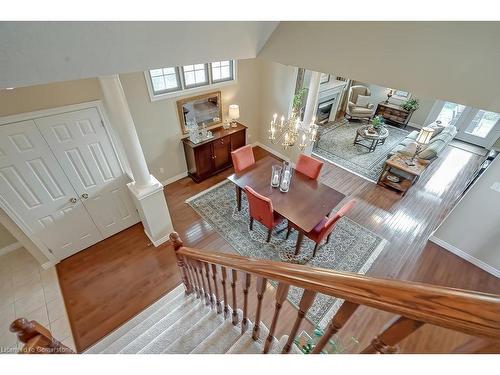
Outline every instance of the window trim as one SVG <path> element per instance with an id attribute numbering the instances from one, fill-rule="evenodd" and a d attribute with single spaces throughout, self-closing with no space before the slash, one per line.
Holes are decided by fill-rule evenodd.
<path id="1" fill-rule="evenodd" d="M 238 83 L 238 65 L 237 60 L 233 60 L 233 80 L 217 81 L 212 84 L 211 75 L 211 69 L 209 69 L 209 84 L 204 85 L 190 88 L 184 88 L 182 81 L 181 84 L 181 89 L 177 91 L 173 91 L 162 94 L 154 94 L 154 92 L 150 76 L 149 70 L 144 71 L 145 80 L 151 103 L 152 102 L 176 98 L 190 95 L 195 94 L 214 89 L 226 86 L 234 85 Z M 180 74 L 181 81 L 183 78 Z"/>
<path id="2" fill-rule="evenodd" d="M 210 81 L 214 84 L 223 82 L 235 80 L 233 76 L 235 71 L 234 68 L 234 60 L 222 60 L 217 62 L 225 61 L 229 61 L 230 64 L 229 65 L 231 74 L 229 78 L 215 80 L 214 78 L 213 80 L 213 72 L 212 63 L 214 62 L 209 63 L 210 67 L 209 67 L 211 79 Z"/>
<path id="3" fill-rule="evenodd" d="M 209 68 L 208 67 L 209 63 L 205 63 L 203 64 L 206 78 L 206 81 L 198 84 L 191 85 L 187 85 L 185 81 L 185 73 L 184 66 L 180 66 L 179 69 L 181 73 L 182 83 L 182 87 L 179 91 L 192 89 L 204 86 L 207 86 L 211 84 L 211 80 L 208 72 Z M 199 64 L 189 64 L 195 67 L 195 65 L 201 65 Z M 194 68 L 193 72 L 196 72 L 196 68 Z M 196 73 L 194 73 L 195 75 L 196 77 Z"/>
<path id="4" fill-rule="evenodd" d="M 146 71 L 147 75 L 153 95 L 157 96 L 170 93 L 175 92 L 181 91 L 183 86 L 181 80 L 179 69 L 179 67 L 173 67 L 175 71 L 176 75 L 177 86 L 175 88 L 163 90 L 158 92 L 155 92 L 152 80 L 153 78 L 151 75 L 150 70 Z"/>

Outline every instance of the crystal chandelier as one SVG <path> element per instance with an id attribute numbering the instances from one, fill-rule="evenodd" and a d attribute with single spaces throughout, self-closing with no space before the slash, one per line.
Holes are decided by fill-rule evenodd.
<path id="1" fill-rule="evenodd" d="M 306 124 L 300 120 L 300 117 L 294 114 L 289 118 L 285 120 L 285 116 L 281 116 L 280 122 L 277 124 L 277 114 L 275 113 L 271 122 L 269 130 L 269 140 L 274 144 L 280 141 L 284 151 L 298 143 L 298 146 L 302 152 L 308 145 L 313 144 L 316 140 L 318 125 L 315 124 L 315 118 L 314 116 L 310 124 Z"/>

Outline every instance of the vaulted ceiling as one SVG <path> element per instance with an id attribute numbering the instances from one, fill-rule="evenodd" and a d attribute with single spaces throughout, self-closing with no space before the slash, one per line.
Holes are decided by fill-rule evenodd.
<path id="1" fill-rule="evenodd" d="M 278 22 L 0 22 L 0 87 L 15 87 L 119 73 L 140 71 L 156 67 L 173 66 L 226 59 L 243 59 L 256 57 L 276 26 Z"/>
<path id="2" fill-rule="evenodd" d="M 480 108 L 500 112 L 500 76 L 498 69 L 500 58 L 500 22 L 331 22 L 0 22 L 0 87 L 15 87 L 119 73 L 139 71 L 162 66 L 171 66 L 226 59 L 242 59 L 259 57 L 280 63 L 343 76 L 383 86 L 409 91 L 418 96 L 447 100 Z"/>

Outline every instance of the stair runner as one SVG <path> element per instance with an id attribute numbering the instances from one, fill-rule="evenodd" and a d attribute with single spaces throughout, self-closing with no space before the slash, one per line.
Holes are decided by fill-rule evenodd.
<path id="1" fill-rule="evenodd" d="M 92 354 L 105 353 L 115 354 L 124 353 L 159 354 L 163 353 L 182 354 L 194 353 L 201 354 L 255 354 L 262 353 L 265 340 L 269 332 L 268 328 L 261 322 L 259 339 L 255 341 L 251 338 L 253 323 L 249 322 L 247 330 L 241 335 L 241 323 L 235 326 L 231 323 L 231 310 L 226 320 L 222 314 L 217 314 L 215 310 L 204 304 L 203 298 L 197 300 L 195 294 L 185 295 L 183 284 L 179 286 L 108 335 L 84 352 Z M 289 336 L 282 336 L 279 341 L 274 339 L 268 352 L 275 354 L 280 353 Z M 302 353 L 294 343 L 289 353 Z M 242 318 L 242 311 L 237 309 L 240 323 Z"/>

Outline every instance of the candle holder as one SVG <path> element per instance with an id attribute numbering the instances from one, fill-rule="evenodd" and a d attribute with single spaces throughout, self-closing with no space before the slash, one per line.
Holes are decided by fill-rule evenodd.
<path id="1" fill-rule="evenodd" d="M 281 175 L 282 171 L 283 168 L 279 165 L 273 165 L 272 167 L 271 186 L 274 188 L 276 188 L 280 186 Z"/>
<path id="2" fill-rule="evenodd" d="M 283 168 L 281 176 L 280 189 L 280 191 L 284 193 L 288 192 L 290 187 L 293 169 L 291 168 L 290 164 L 285 162 Z"/>

